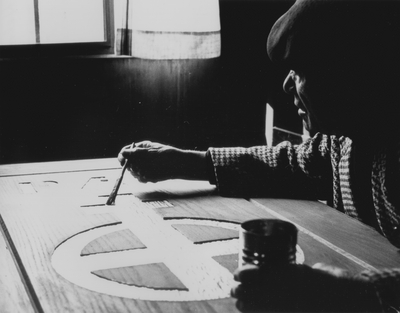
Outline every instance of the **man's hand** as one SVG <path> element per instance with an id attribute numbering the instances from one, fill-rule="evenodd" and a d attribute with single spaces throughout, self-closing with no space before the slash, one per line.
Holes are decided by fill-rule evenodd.
<path id="1" fill-rule="evenodd" d="M 141 182 L 155 182 L 170 179 L 192 179 L 207 180 L 205 152 L 183 150 L 170 146 L 158 143 L 154 143 L 149 141 L 143 141 L 136 144 L 132 149 L 130 145 L 124 147 L 118 155 L 118 159 L 122 165 L 129 159 L 128 169 L 132 174 L 136 178 Z"/>
<path id="2" fill-rule="evenodd" d="M 237 308 L 243 312 L 359 312 L 379 312 L 381 308 L 373 287 L 366 279 L 359 277 L 352 277 L 344 270 L 334 267 L 318 264 L 312 268 L 306 265 L 288 265 L 280 267 L 261 268 L 251 265 L 246 265 L 235 272 L 234 277 L 240 284 L 232 288 L 231 295 L 237 299 Z"/>

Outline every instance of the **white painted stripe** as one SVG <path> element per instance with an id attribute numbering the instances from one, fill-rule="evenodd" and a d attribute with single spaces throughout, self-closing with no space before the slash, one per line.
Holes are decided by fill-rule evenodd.
<path id="1" fill-rule="evenodd" d="M 222 222 L 190 218 L 166 220 L 154 210 L 133 195 L 129 197 L 120 197 L 114 206 L 103 206 L 113 215 L 123 223 L 115 225 L 106 225 L 75 234 L 59 245 L 52 255 L 51 261 L 54 269 L 67 280 L 83 288 L 113 296 L 150 301 L 199 301 L 220 299 L 229 297 L 231 288 L 235 283 L 232 273 L 213 258 L 214 256 L 234 254 L 238 253 L 239 239 L 221 240 L 197 245 L 171 225 L 178 224 L 185 224 L 199 226 L 210 226 L 239 231 L 240 224 L 232 222 Z M 187 290 L 183 290 L 172 288 L 167 290 L 142 286 L 130 285 L 107 279 L 93 274 L 96 270 L 118 268 L 149 264 L 164 263 L 182 284 L 186 286 Z M 81 256 L 81 251 L 92 241 L 114 232 L 119 231 L 129 229 L 147 247 L 143 249 L 136 249 L 95 254 Z M 169 201 L 160 201 L 159 204 L 166 205 Z"/>
<path id="2" fill-rule="evenodd" d="M 376 270 L 376 268 L 353 255 L 340 248 L 328 241 L 310 231 L 299 225 L 290 220 L 282 215 L 253 199 L 250 199 L 250 202 L 254 204 L 258 207 L 266 211 L 275 217 L 279 219 L 287 221 L 295 225 L 298 229 L 300 231 L 310 236 L 314 239 L 321 243 L 343 256 L 366 269 L 371 270 Z"/>

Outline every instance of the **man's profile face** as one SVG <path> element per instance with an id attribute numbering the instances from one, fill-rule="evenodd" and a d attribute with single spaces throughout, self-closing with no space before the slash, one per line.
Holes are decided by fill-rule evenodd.
<path id="1" fill-rule="evenodd" d="M 283 86 L 285 92 L 294 96 L 294 104 L 298 109 L 298 115 L 302 118 L 304 128 L 309 132 L 311 136 L 318 132 L 323 132 L 329 134 L 336 134 L 339 126 L 338 122 L 336 106 L 333 100 L 332 92 L 334 94 L 333 86 L 324 83 L 323 78 L 310 79 L 308 76 L 297 71 L 291 70 L 284 81 Z"/>
<path id="2" fill-rule="evenodd" d="M 317 122 L 314 116 L 312 106 L 312 97 L 310 100 L 307 90 L 307 86 L 306 81 L 304 76 L 292 70 L 291 70 L 284 81 L 283 88 L 285 92 L 294 96 L 294 104 L 298 109 L 298 114 L 302 119 L 304 128 L 312 135 L 319 131 L 318 127 Z"/>

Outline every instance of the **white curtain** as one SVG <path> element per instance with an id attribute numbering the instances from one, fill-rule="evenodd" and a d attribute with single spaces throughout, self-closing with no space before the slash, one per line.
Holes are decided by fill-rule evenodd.
<path id="1" fill-rule="evenodd" d="M 219 10 L 219 0 L 114 0 L 115 4 L 116 40 L 116 52 L 120 55 L 129 55 L 140 58 L 149 59 L 203 59 L 220 57 L 221 51 L 221 44 Z"/>

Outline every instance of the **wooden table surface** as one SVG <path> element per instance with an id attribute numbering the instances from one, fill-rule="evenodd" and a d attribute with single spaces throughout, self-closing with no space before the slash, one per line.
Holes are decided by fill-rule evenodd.
<path id="1" fill-rule="evenodd" d="M 241 222 L 255 218 L 277 218 L 291 221 L 299 228 L 298 259 L 309 265 L 319 262 L 340 266 L 354 273 L 369 268 L 400 267 L 400 254 L 386 239 L 372 229 L 318 202 L 310 201 L 260 198 L 254 199 L 226 198 L 217 195 L 215 187 L 205 182 L 174 180 L 157 183 L 142 184 L 126 173 L 114 206 L 106 206 L 105 202 L 121 170 L 116 159 L 99 159 L 74 161 L 5 165 L 0 166 L 0 221 L 1 225 L 0 248 L 0 312 L 223 312 L 236 312 L 235 299 L 229 297 L 229 290 L 233 283 L 232 273 L 238 264 L 238 232 Z"/>

